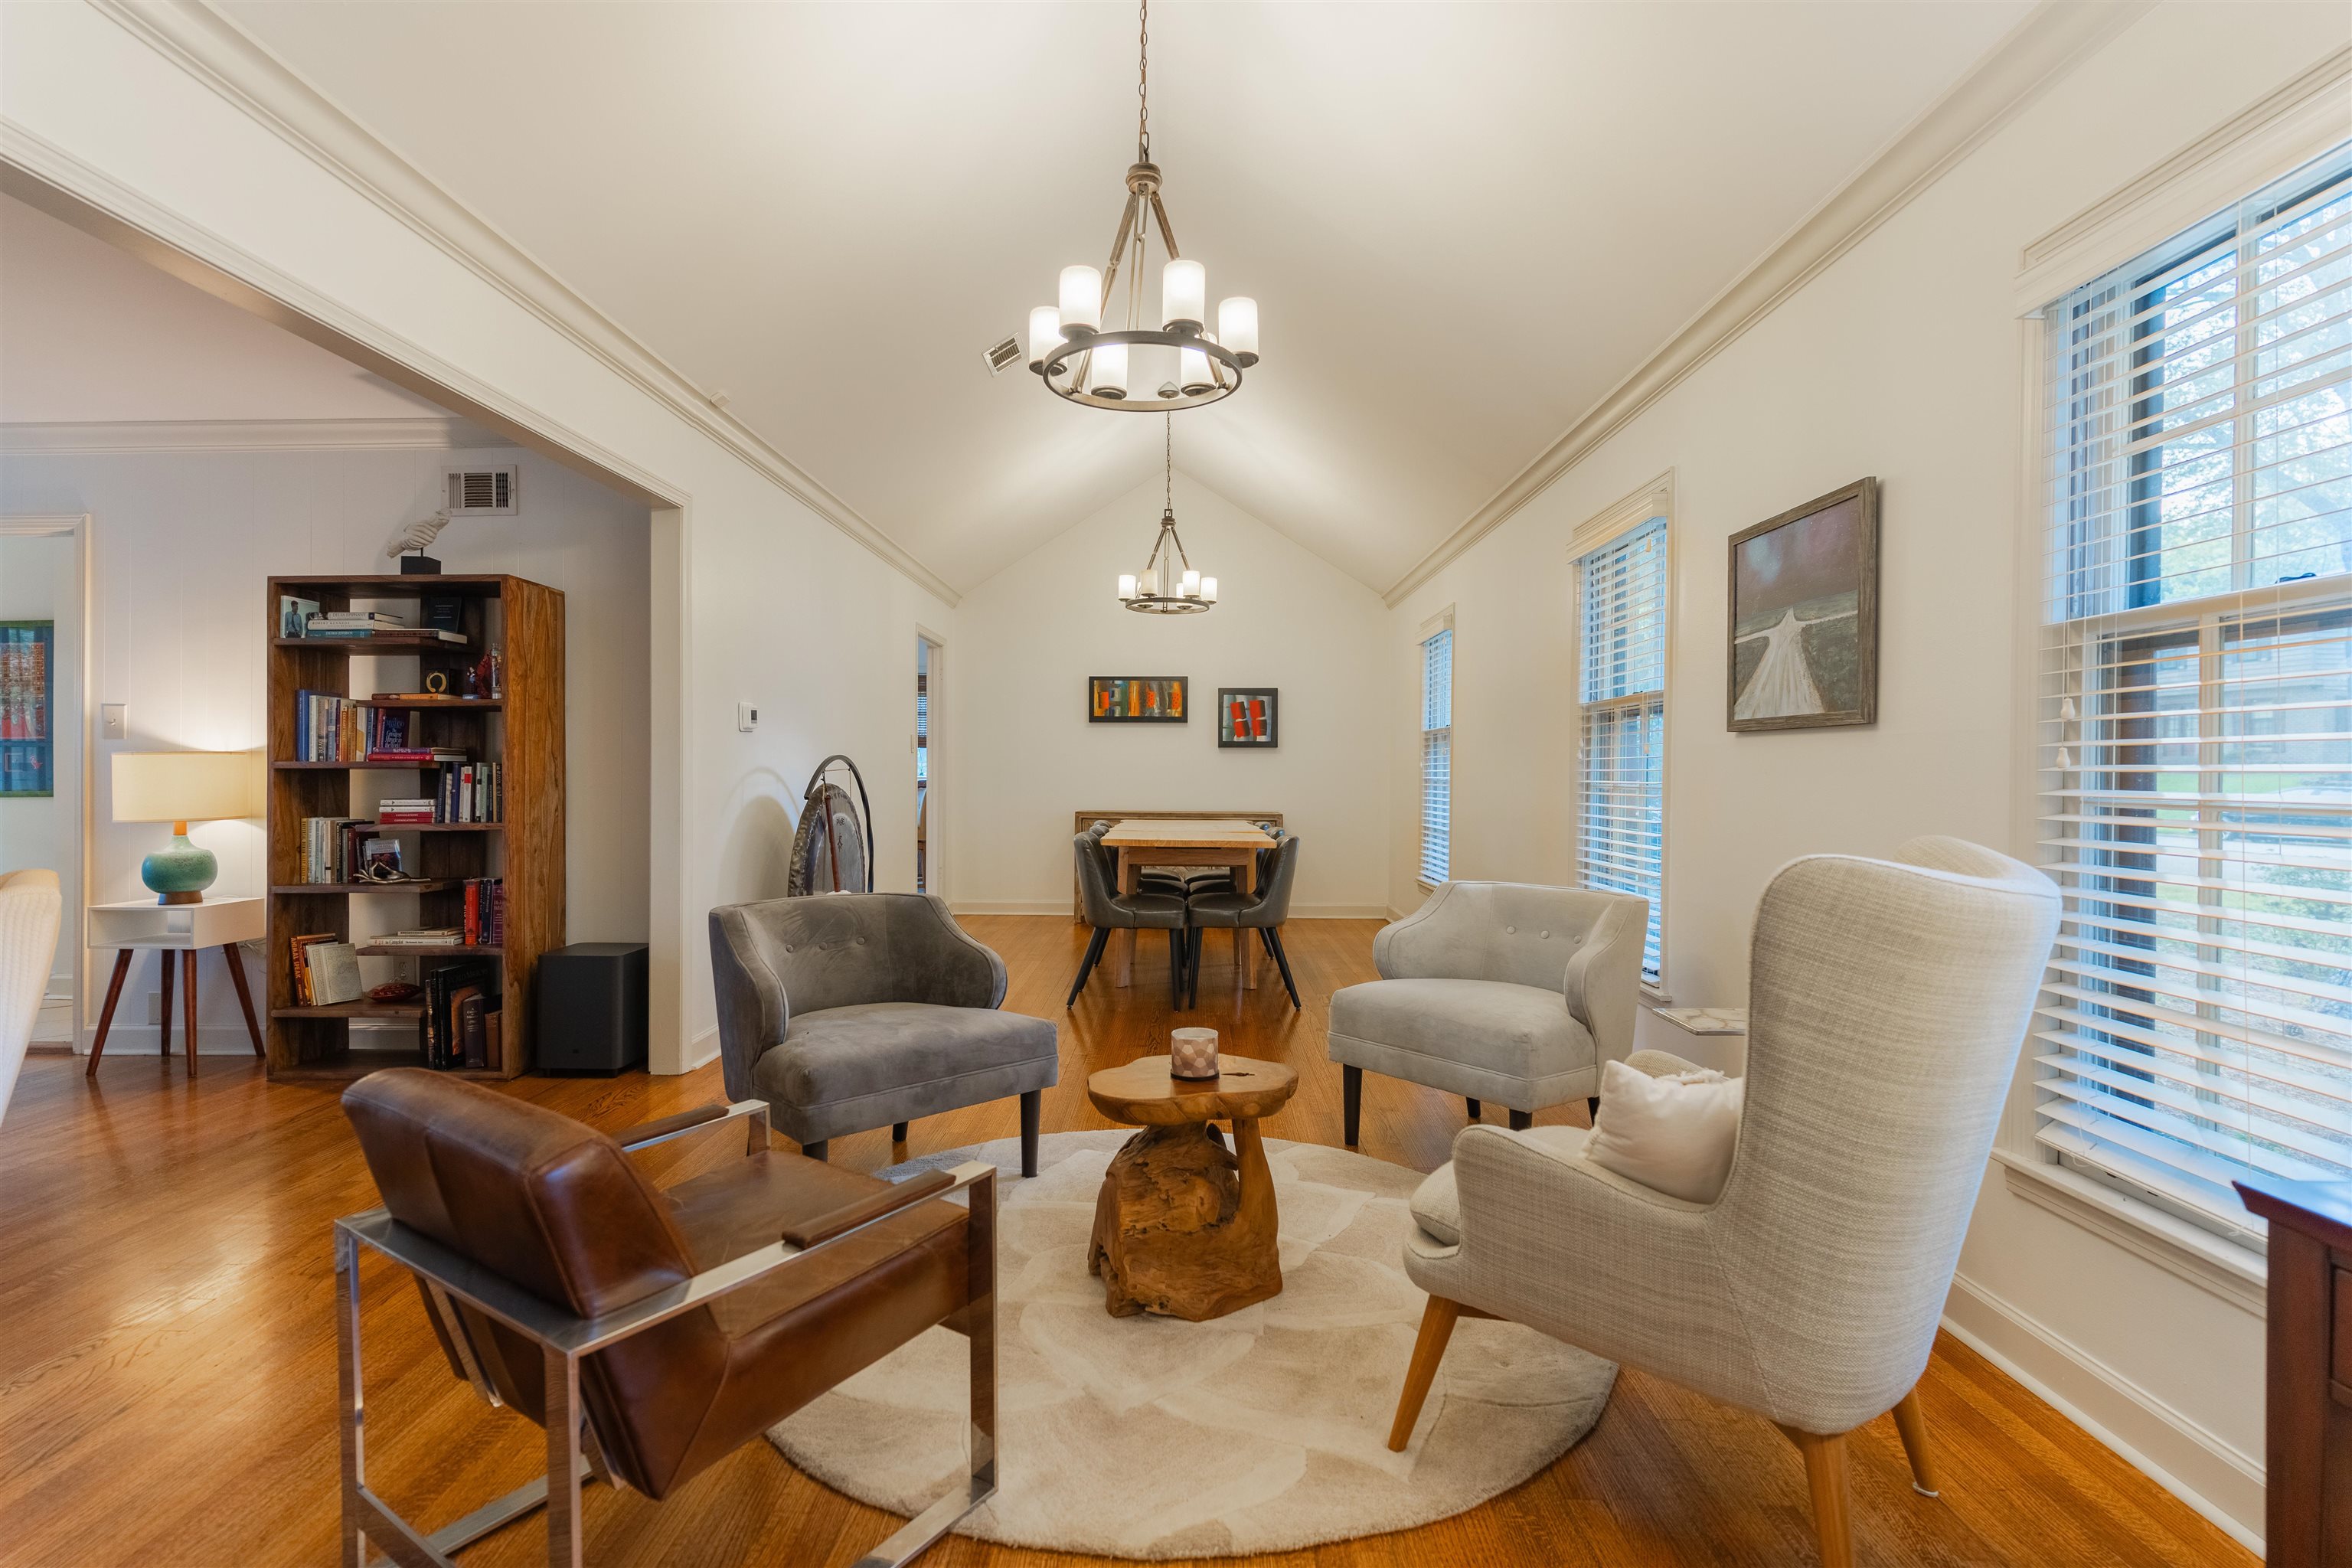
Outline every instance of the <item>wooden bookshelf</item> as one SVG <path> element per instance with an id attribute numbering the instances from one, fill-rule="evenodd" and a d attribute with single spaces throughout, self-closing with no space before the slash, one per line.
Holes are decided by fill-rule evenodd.
<path id="1" fill-rule="evenodd" d="M 297 1005 L 289 955 L 294 936 L 325 932 L 357 942 L 366 984 L 422 977 L 439 963 L 485 960 L 499 967 L 499 1059 L 488 1069 L 453 1069 L 452 1077 L 513 1078 L 530 1068 L 530 991 L 538 955 L 565 942 L 564 604 L 562 592 L 513 575 L 383 575 L 271 577 L 267 591 L 268 791 L 268 1067 L 272 1079 L 344 1080 L 389 1065 L 422 1065 L 421 1004 L 360 1001 L 319 1006 Z M 378 824 L 375 834 L 400 838 L 413 883 L 303 883 L 304 818 L 367 816 L 382 795 L 430 792 L 436 765 L 297 762 L 297 693 L 306 690 L 337 692 L 370 707 L 414 710 L 422 715 L 425 743 L 465 751 L 469 760 L 501 764 L 504 821 L 488 824 Z M 317 600 L 323 609 L 381 608 L 417 623 L 425 595 L 457 596 L 462 606 L 463 647 L 404 637 L 310 638 L 278 636 L 280 596 Z M 467 879 L 502 877 L 508 903 L 503 944 L 429 948 L 369 942 L 367 935 L 402 926 L 461 924 Z M 493 648 L 502 656 L 499 696 L 462 698 L 463 673 Z M 434 673 L 446 677 L 449 696 L 373 700 L 373 692 L 423 692 Z M 385 773 L 411 775 L 421 787 L 383 779 Z"/>

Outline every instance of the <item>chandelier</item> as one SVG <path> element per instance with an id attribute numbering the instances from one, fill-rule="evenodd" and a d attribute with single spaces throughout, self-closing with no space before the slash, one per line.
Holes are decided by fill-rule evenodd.
<path id="1" fill-rule="evenodd" d="M 1164 510 L 1152 550 L 1140 574 L 1119 574 L 1116 595 L 1129 611 L 1157 615 L 1182 615 L 1204 612 L 1214 605 L 1218 593 L 1218 581 L 1190 567 L 1172 511 L 1172 423 L 1164 441 Z"/>
<path id="2" fill-rule="evenodd" d="M 1258 323 L 1255 300 L 1233 296 L 1219 302 L 1214 332 L 1206 328 L 1206 272 L 1201 262 L 1181 258 L 1160 194 L 1161 172 L 1151 161 L 1148 110 L 1148 0 L 1139 4 L 1138 159 L 1126 173 L 1128 196 L 1105 269 L 1074 264 L 1059 273 L 1058 306 L 1038 306 L 1029 312 L 1027 363 L 1056 396 L 1090 406 L 1122 411 L 1171 411 L 1203 405 L 1228 396 L 1240 386 L 1243 370 L 1258 362 Z M 1156 227 L 1164 253 L 1157 317 L 1147 317 L 1144 292 L 1150 234 Z M 1108 325 L 1123 263 L 1128 266 L 1122 326 Z"/>

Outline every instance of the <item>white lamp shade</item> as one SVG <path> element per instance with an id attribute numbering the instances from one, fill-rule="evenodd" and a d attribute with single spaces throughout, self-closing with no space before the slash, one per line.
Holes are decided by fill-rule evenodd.
<path id="1" fill-rule="evenodd" d="M 1181 325 L 1198 328 L 1205 320 L 1205 268 L 1202 263 L 1188 258 L 1171 259 L 1163 266 L 1162 290 L 1162 329 L 1174 329 Z"/>
<path id="2" fill-rule="evenodd" d="M 255 817 L 263 814 L 262 772 L 258 752 L 116 752 L 111 761 L 112 819 L 117 822 L 169 822 Z"/>
<path id="3" fill-rule="evenodd" d="M 1231 297 L 1221 301 L 1218 309 L 1217 341 L 1246 363 L 1257 358 L 1259 345 L 1258 311 L 1255 300 L 1247 297 Z"/>
<path id="4" fill-rule="evenodd" d="M 1205 603 L 1215 603 L 1218 596 L 1218 579 L 1212 574 L 1202 578 L 1200 584 L 1200 596 Z"/>
<path id="5" fill-rule="evenodd" d="M 1138 580 L 1140 596 L 1158 596 L 1160 574 L 1157 568 L 1152 568 L 1140 574 Z"/>
<path id="6" fill-rule="evenodd" d="M 1059 275 L 1059 328 L 1066 330 L 1073 326 L 1099 331 L 1101 316 L 1101 276 L 1099 270 L 1089 266 L 1076 265 L 1065 268 Z"/>
<path id="7" fill-rule="evenodd" d="M 1125 399 L 1128 389 L 1128 360 L 1127 344 L 1121 343 L 1100 343 L 1091 350 L 1090 390 L 1095 395 L 1114 399 Z"/>
<path id="8" fill-rule="evenodd" d="M 1129 601 L 1136 597 L 1138 578 L 1133 574 L 1119 574 L 1118 578 L 1118 597 L 1122 601 Z"/>
<path id="9" fill-rule="evenodd" d="M 1200 573 L 1196 570 L 1187 569 L 1182 574 L 1181 584 L 1181 595 L 1185 597 L 1194 597 L 1198 595 L 1202 580 Z"/>
<path id="10" fill-rule="evenodd" d="M 1202 350 L 1186 348 L 1178 351 L 1179 363 L 1179 386 L 1184 395 L 1190 396 L 1202 395 L 1215 389 L 1208 357 Z"/>
<path id="11" fill-rule="evenodd" d="M 1029 311 L 1027 337 L 1028 353 L 1027 363 L 1033 371 L 1042 369 L 1046 356 L 1063 342 L 1059 310 L 1054 306 L 1039 306 Z"/>

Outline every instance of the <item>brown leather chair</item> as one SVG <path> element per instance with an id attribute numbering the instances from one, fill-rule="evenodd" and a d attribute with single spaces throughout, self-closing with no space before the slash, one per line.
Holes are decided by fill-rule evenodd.
<path id="1" fill-rule="evenodd" d="M 970 1476 L 862 1561 L 874 1565 L 908 1563 L 995 1491 L 994 1168 L 976 1162 L 895 1184 L 770 1148 L 764 1101 L 706 1107 L 612 1138 L 546 1108 L 420 1068 L 372 1073 L 342 1097 L 385 1206 L 335 1222 L 345 1563 L 365 1562 L 370 1542 L 409 1568 L 448 1568 L 450 1552 L 545 1504 L 551 1565 L 580 1564 L 583 1476 L 625 1484 L 656 1500 L 836 1384 L 940 1323 L 970 1337 L 971 1382 Z M 453 1373 L 546 1429 L 548 1476 L 428 1537 L 401 1520 L 363 1481 L 357 1254 L 369 1246 L 413 1271 Z M 739 1121 L 749 1131 L 745 1158 L 662 1191 L 638 1172 L 626 1152 Z M 966 1189 L 969 1207 L 939 1200 Z"/>

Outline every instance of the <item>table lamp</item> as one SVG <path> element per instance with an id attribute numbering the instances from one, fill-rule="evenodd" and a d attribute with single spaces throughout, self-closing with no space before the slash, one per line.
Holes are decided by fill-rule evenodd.
<path id="1" fill-rule="evenodd" d="M 194 845 L 187 837 L 189 821 L 254 817 L 263 813 L 257 753 L 250 752 L 117 752 L 112 759 L 112 820 L 116 822 L 172 822 L 174 838 L 169 847 L 143 858 L 142 879 L 162 904 L 196 903 L 217 876 L 217 859 L 211 851 Z"/>

